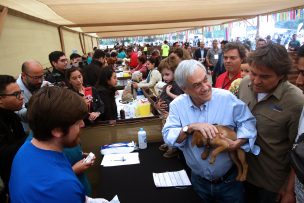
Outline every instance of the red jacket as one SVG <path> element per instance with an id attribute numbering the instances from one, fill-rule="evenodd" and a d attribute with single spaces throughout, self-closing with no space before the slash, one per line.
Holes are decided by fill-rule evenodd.
<path id="1" fill-rule="evenodd" d="M 215 87 L 218 88 L 224 89 L 228 90 L 231 85 L 231 84 L 235 79 L 240 78 L 241 78 L 241 74 L 240 72 L 230 80 L 228 76 L 228 72 L 227 71 L 218 76 L 218 79 L 217 77 Z"/>
<path id="2" fill-rule="evenodd" d="M 137 57 L 138 59 L 138 54 L 136 52 L 132 52 L 130 57 L 130 61 L 129 66 L 133 68 L 136 68 L 138 64 Z"/>

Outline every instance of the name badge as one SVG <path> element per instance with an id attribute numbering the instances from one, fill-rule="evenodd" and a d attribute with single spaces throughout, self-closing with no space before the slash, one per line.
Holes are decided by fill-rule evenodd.
<path id="1" fill-rule="evenodd" d="M 215 54 L 214 57 L 214 59 L 217 59 L 215 60 L 219 59 L 219 55 L 217 54 Z"/>

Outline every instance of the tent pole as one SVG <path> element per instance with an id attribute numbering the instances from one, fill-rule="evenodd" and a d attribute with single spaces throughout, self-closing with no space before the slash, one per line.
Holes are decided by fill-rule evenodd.
<path id="1" fill-rule="evenodd" d="M 60 41 L 62 52 L 66 53 L 65 52 L 65 48 L 63 34 L 62 30 L 62 26 L 59 26 L 58 29 Z"/>
<path id="2" fill-rule="evenodd" d="M 4 25 L 5 19 L 7 15 L 8 11 L 8 8 L 6 7 L 4 7 L 0 15 L 0 35 L 1 35 Z"/>
<path id="3" fill-rule="evenodd" d="M 257 23 L 256 36 L 256 40 L 258 40 L 260 36 L 260 17 L 258 14 L 257 19 Z"/>
<path id="4" fill-rule="evenodd" d="M 82 33 L 83 43 L 83 48 L 84 46 L 83 53 L 84 54 L 86 54 L 86 48 L 85 37 L 84 33 Z"/>

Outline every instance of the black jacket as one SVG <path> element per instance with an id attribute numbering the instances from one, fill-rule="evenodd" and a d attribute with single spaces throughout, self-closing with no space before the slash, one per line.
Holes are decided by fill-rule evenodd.
<path id="1" fill-rule="evenodd" d="M 93 60 L 90 65 L 85 66 L 83 70 L 84 74 L 84 83 L 86 86 L 90 86 L 95 87 L 96 84 L 99 78 L 100 72 L 102 67 L 102 63 L 98 61 L 93 59 Z"/>
<path id="2" fill-rule="evenodd" d="M 12 111 L 0 108 L 0 175 L 3 181 L 6 188 L 5 189 L 4 193 L 7 193 L 8 189 L 8 184 L 10 176 L 11 168 L 12 163 L 15 155 L 19 149 L 23 144 L 26 138 L 26 135 L 23 128 L 19 117 Z M 0 195 L 3 196 L 3 194 Z"/>
<path id="3" fill-rule="evenodd" d="M 96 88 L 92 87 L 91 86 L 92 90 L 92 101 L 90 107 L 89 112 L 99 112 L 101 114 L 97 120 L 100 120 L 100 118 L 104 112 L 104 104 L 102 100 L 100 98 L 99 93 L 98 93 Z M 82 97 L 84 97 L 84 95 L 76 91 L 72 88 L 68 88 L 73 91 Z M 84 120 L 86 124 L 91 124 L 92 122 L 88 120 L 88 115 Z"/>
<path id="4" fill-rule="evenodd" d="M 193 58 L 196 60 L 200 59 L 199 58 L 206 58 L 207 53 L 208 51 L 209 50 L 204 48 L 204 53 L 203 57 L 201 55 L 201 48 L 197 48 L 199 49 L 196 49 L 193 55 Z"/>
<path id="5" fill-rule="evenodd" d="M 45 78 L 45 80 L 50 82 L 54 84 L 55 86 L 59 86 L 61 87 L 66 86 L 65 83 L 65 73 L 63 73 L 54 68 L 53 67 L 53 71 L 51 72 L 46 73 Z"/>
<path id="6" fill-rule="evenodd" d="M 97 89 L 99 95 L 104 104 L 104 115 L 103 113 L 100 117 L 100 119 L 104 121 L 109 120 L 116 120 L 118 117 L 117 107 L 115 99 L 115 96 L 116 88 L 109 88 L 101 86 L 100 85 Z"/>
<path id="7" fill-rule="evenodd" d="M 177 85 L 175 81 L 173 81 L 164 86 L 162 92 L 160 96 L 160 100 L 161 99 L 166 102 L 167 106 L 166 111 L 169 112 L 169 105 L 173 100 L 170 96 L 169 97 L 166 91 L 166 89 L 168 85 L 172 85 L 171 93 L 176 95 L 180 95 L 184 93 L 182 89 Z"/>

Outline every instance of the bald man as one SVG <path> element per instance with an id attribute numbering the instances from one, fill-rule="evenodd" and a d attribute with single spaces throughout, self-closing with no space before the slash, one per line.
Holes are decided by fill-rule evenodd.
<path id="1" fill-rule="evenodd" d="M 27 122 L 26 113 L 27 115 L 27 104 L 33 94 L 43 86 L 50 84 L 49 82 L 45 81 L 44 80 L 44 74 L 42 65 L 37 61 L 32 59 L 26 61 L 22 64 L 21 73 L 16 81 L 20 88 L 20 89 L 24 91 L 24 98 L 23 102 L 24 104 L 22 108 L 22 109 L 17 112 L 18 116 L 20 117 L 25 131 L 28 132 L 29 128 Z"/>

